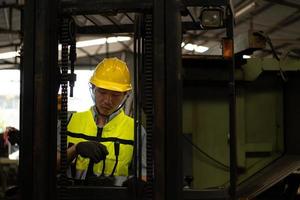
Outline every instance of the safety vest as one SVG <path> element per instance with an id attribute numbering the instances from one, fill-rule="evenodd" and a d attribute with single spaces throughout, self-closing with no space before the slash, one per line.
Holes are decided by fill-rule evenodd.
<path id="1" fill-rule="evenodd" d="M 96 141 L 106 146 L 109 153 L 106 158 L 103 168 L 103 160 L 93 166 L 93 170 L 94 174 L 98 175 L 102 174 L 102 169 L 105 175 L 110 175 L 112 172 L 116 162 L 115 147 L 116 143 L 119 143 L 119 148 L 118 163 L 115 170 L 114 175 L 119 176 L 128 176 L 129 166 L 132 160 L 133 155 L 134 137 L 134 122 L 132 118 L 126 115 L 123 110 L 104 126 L 102 132 L 101 136 L 97 135 L 97 129 L 98 129 L 93 117 L 92 108 L 90 110 L 83 112 L 74 113 L 71 118 L 69 122 L 67 128 L 68 132 L 67 140 L 68 144 L 71 143 L 76 144 L 83 141 Z M 89 162 L 89 158 L 84 158 L 78 155 L 76 162 L 76 178 L 84 178 L 81 174 L 85 174 L 88 168 Z"/>

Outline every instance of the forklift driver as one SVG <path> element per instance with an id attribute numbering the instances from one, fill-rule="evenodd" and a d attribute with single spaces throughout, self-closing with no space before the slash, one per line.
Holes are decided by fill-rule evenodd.
<path id="1" fill-rule="evenodd" d="M 68 146 L 67 153 L 67 161 L 73 165 L 68 172 L 68 175 L 76 179 L 86 179 L 91 176 L 96 177 L 114 177 L 114 185 L 121 186 L 123 182 L 127 179 L 130 174 L 129 171 L 133 156 L 134 140 L 134 123 L 133 119 L 125 114 L 122 108 L 132 89 L 131 85 L 130 74 L 128 69 L 126 63 L 116 58 L 107 58 L 98 64 L 90 80 L 90 91 L 95 105 L 88 110 L 84 112 L 73 113 L 67 127 L 67 142 Z M 145 159 L 142 159 L 142 165 L 145 169 Z M 60 156 L 58 152 L 58 163 L 60 163 Z"/>

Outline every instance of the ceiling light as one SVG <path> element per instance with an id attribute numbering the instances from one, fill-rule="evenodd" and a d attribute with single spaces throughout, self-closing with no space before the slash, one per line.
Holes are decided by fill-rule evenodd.
<path id="1" fill-rule="evenodd" d="M 117 37 L 108 37 L 106 41 L 108 43 L 114 43 L 118 42 L 118 41 Z"/>
<path id="2" fill-rule="evenodd" d="M 131 37 L 127 36 L 117 36 L 117 41 L 121 42 L 122 41 L 127 41 L 131 40 Z"/>
<path id="3" fill-rule="evenodd" d="M 208 50 L 209 48 L 205 46 L 197 45 L 189 43 L 185 45 L 184 48 L 185 49 L 189 51 L 194 51 L 200 53 L 202 53 Z"/>
<path id="4" fill-rule="evenodd" d="M 208 47 L 199 45 L 200 46 L 197 46 L 193 49 L 197 52 L 202 53 L 208 50 L 209 48 Z"/>
<path id="5" fill-rule="evenodd" d="M 112 37 L 95 39 L 91 40 L 80 41 L 76 42 L 76 46 L 77 48 L 90 47 L 88 46 L 102 45 L 106 43 L 114 43 L 123 41 L 127 41 L 131 40 L 131 37 L 127 36 L 119 36 L 115 37 Z M 19 53 L 15 51 L 10 52 L 0 53 L 0 59 L 5 59 L 14 58 L 17 56 L 19 56 Z M 57 50 L 61 51 L 62 47 L 60 43 Z"/>
<path id="6" fill-rule="evenodd" d="M 249 55 L 243 55 L 243 59 L 250 59 L 252 57 Z"/>
<path id="7" fill-rule="evenodd" d="M 0 59 L 4 59 L 15 58 L 17 56 L 19 56 L 19 52 L 15 51 L 11 51 L 11 52 L 0 53 Z"/>
<path id="8" fill-rule="evenodd" d="M 185 45 L 185 43 L 183 41 L 181 44 L 181 47 L 184 47 Z"/>
<path id="9" fill-rule="evenodd" d="M 184 48 L 185 49 L 190 51 L 194 51 L 194 46 L 196 45 L 189 43 L 185 45 Z"/>
<path id="10" fill-rule="evenodd" d="M 101 39 L 97 39 L 82 41 L 76 42 L 76 47 L 80 48 L 85 47 L 98 45 L 102 45 L 106 43 L 106 38 L 99 38 Z"/>

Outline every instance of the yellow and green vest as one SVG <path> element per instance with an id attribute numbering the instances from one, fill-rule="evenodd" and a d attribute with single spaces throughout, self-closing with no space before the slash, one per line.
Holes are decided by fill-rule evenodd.
<path id="1" fill-rule="evenodd" d="M 97 136 L 97 129 L 98 129 L 93 116 L 92 107 L 89 111 L 74 113 L 71 118 L 69 122 L 67 127 L 68 133 L 67 140 L 68 144 L 76 144 L 83 141 L 97 141 L 106 146 L 109 153 L 106 158 L 105 162 L 104 175 L 109 175 L 112 173 L 114 166 L 116 162 L 116 158 L 114 150 L 114 143 L 119 141 L 120 147 L 118 161 L 114 175 L 119 176 L 128 176 L 129 166 L 132 160 L 133 155 L 134 139 L 134 122 L 132 118 L 126 115 L 122 109 L 111 121 L 110 121 L 104 126 L 102 132 L 101 137 Z M 80 174 L 86 173 L 89 163 L 89 158 L 84 158 L 78 155 L 76 162 L 76 174 Z M 94 174 L 99 175 L 101 174 L 103 165 L 103 161 L 98 162 L 100 163 L 95 163 L 93 168 Z"/>

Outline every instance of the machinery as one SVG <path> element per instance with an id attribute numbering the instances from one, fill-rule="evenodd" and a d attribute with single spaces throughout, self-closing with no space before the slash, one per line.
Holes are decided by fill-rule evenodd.
<path id="1" fill-rule="evenodd" d="M 297 122 L 300 117 L 299 60 L 282 59 L 244 60 L 241 53 L 263 48 L 268 40 L 260 33 L 249 32 L 246 37 L 250 38 L 246 44 L 237 41 L 233 33 L 234 21 L 233 12 L 230 0 L 205 0 L 201 1 L 189 0 L 180 1 L 116 0 L 112 1 L 48 0 L 42 1 L 26 1 L 22 26 L 24 46 L 21 57 L 21 137 L 19 171 L 20 179 L 20 199 L 142 199 L 141 195 L 124 187 L 112 187 L 71 184 L 65 176 L 66 168 L 66 135 L 68 95 L 70 85 L 70 96 L 77 78 L 73 71 L 76 66 L 76 35 L 128 33 L 132 33 L 134 40 L 133 67 L 135 93 L 133 114 L 135 119 L 136 151 L 140 151 L 139 133 L 142 121 L 147 133 L 147 185 L 142 195 L 144 199 L 201 199 L 205 200 L 271 198 L 275 192 L 263 193 L 273 186 L 288 186 L 290 191 L 279 194 L 295 196 L 298 182 L 297 171 L 300 167 L 299 146 L 300 139 Z M 208 29 L 223 28 L 227 35 L 222 41 L 222 53 L 217 56 L 181 56 L 181 38 L 186 30 Z M 100 25 L 94 18 L 92 25 L 82 26 L 75 20 L 77 16 L 92 15 L 116 15 L 125 12 L 131 22 L 127 24 Z M 61 172 L 56 173 L 57 89 L 60 84 L 62 90 L 61 133 L 62 155 Z M 181 21 L 181 15 L 188 15 L 186 7 L 203 7 L 201 17 L 202 26 L 189 21 Z M 140 159 L 137 152 L 135 159 L 135 177 L 140 178 Z M 58 44 L 62 54 L 58 55 Z"/>

